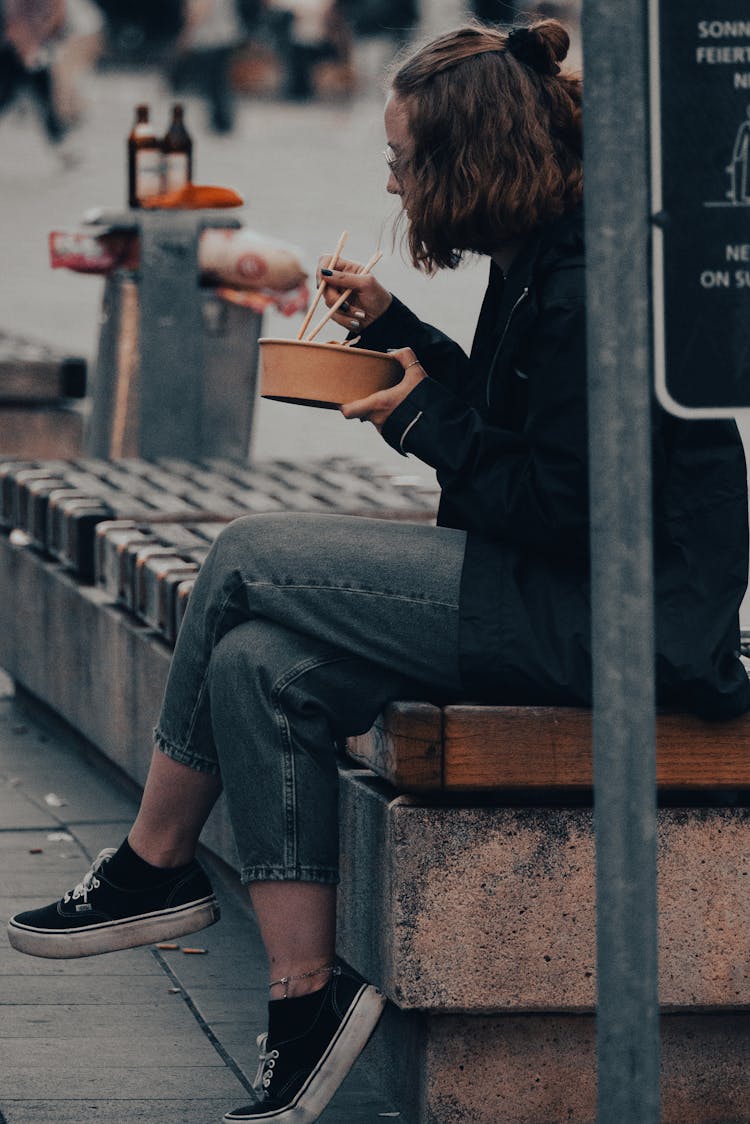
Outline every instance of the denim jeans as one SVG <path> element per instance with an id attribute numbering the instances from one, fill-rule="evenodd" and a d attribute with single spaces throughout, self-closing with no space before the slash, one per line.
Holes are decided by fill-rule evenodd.
<path id="1" fill-rule="evenodd" d="M 334 883 L 338 880 L 337 741 L 368 729 L 385 703 L 396 698 L 447 699 L 460 697 L 458 600 L 466 533 L 432 526 L 342 516 L 281 513 L 238 518 L 221 533 L 200 570 L 177 641 L 155 737 L 158 746 L 166 755 L 199 771 L 221 775 L 244 880 L 294 880 Z"/>

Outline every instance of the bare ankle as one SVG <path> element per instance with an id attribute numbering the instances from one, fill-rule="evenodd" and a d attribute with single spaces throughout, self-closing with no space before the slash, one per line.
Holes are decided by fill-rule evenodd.
<path id="1" fill-rule="evenodd" d="M 305 971 L 294 971 L 290 969 L 286 974 L 271 981 L 269 987 L 270 999 L 296 998 L 313 993 L 325 987 L 332 975 L 339 970 L 330 962 L 323 965 L 312 968 Z"/>

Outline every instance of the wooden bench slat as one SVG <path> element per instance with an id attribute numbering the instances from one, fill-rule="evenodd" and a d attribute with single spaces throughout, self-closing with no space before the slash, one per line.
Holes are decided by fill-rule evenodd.
<path id="1" fill-rule="evenodd" d="M 456 705 L 442 709 L 427 704 L 402 702 L 390 705 L 369 733 L 351 741 L 349 750 L 356 759 L 399 788 L 412 791 L 453 792 L 505 789 L 542 790 L 583 790 L 592 788 L 592 711 L 577 708 L 507 707 Z M 657 715 L 657 784 L 664 789 L 739 788 L 750 787 L 750 714 L 725 722 L 707 722 L 689 714 L 662 712 Z"/>
<path id="2" fill-rule="evenodd" d="M 657 717 L 657 784 L 663 787 L 750 787 L 750 716 L 744 715 L 732 720 L 720 722 L 707 722 L 689 714 L 662 714 Z"/>
<path id="3" fill-rule="evenodd" d="M 442 712 L 439 707 L 423 702 L 395 702 L 388 706 L 368 733 L 348 739 L 349 755 L 400 787 L 432 790 L 441 788 L 443 783 Z"/>
<path id="4" fill-rule="evenodd" d="M 586 787 L 591 785 L 592 760 L 591 749 L 591 711 L 579 709 L 512 707 L 451 706 L 444 709 L 444 786 L 449 789 L 556 787 Z"/>

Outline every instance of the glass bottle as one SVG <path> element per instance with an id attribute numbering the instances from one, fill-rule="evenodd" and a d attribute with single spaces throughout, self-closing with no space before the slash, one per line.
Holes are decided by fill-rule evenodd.
<path id="1" fill-rule="evenodd" d="M 163 191 L 168 192 L 177 191 L 192 182 L 192 139 L 184 124 L 184 112 L 182 104 L 173 104 L 170 125 L 162 141 L 163 169 Z"/>
<path id="2" fill-rule="evenodd" d="M 135 121 L 128 139 L 128 202 L 130 207 L 140 207 L 144 200 L 161 192 L 161 148 L 150 121 L 149 106 L 140 104 L 136 109 Z"/>

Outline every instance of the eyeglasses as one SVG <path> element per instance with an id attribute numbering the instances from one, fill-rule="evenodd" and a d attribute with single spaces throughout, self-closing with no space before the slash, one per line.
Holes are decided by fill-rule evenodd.
<path id="1" fill-rule="evenodd" d="M 399 172 L 398 174 L 399 159 L 390 145 L 387 145 L 383 151 L 383 155 L 389 171 L 396 179 L 400 181 Z"/>

